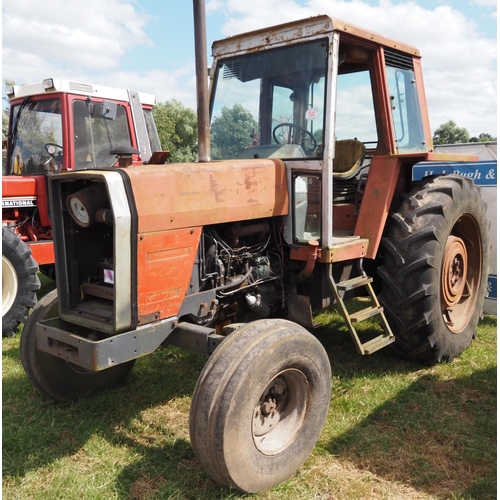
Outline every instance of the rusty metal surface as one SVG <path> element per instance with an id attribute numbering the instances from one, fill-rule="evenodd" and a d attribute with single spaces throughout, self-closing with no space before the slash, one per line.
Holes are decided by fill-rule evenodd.
<path id="1" fill-rule="evenodd" d="M 288 195 L 285 166 L 281 160 L 271 159 L 251 159 L 202 163 L 157 165 L 146 165 L 125 170 L 131 182 L 138 214 L 138 234 L 235 221 L 251 220 L 273 216 L 286 215 L 288 211 Z"/>
<path id="2" fill-rule="evenodd" d="M 172 345 L 188 349 L 192 351 L 208 354 L 212 353 L 215 349 L 227 336 L 215 334 L 215 328 L 210 328 L 199 325 L 184 322 L 180 322 L 164 342 L 165 345 Z"/>
<path id="3" fill-rule="evenodd" d="M 357 237 L 346 238 L 333 238 L 333 245 L 330 247 L 322 247 L 318 252 L 317 262 L 322 263 L 322 264 L 340 262 L 353 259 L 362 258 L 366 256 L 369 240 Z M 305 246 L 293 245 L 290 250 L 290 260 L 307 261 L 309 249 Z"/>
<path id="4" fill-rule="evenodd" d="M 377 253 L 398 180 L 403 163 L 406 169 L 419 162 L 428 161 L 477 161 L 477 156 L 471 155 L 432 153 L 421 152 L 396 155 L 375 155 L 372 160 L 369 173 L 354 233 L 358 237 L 369 239 L 369 245 L 365 257 L 370 258 L 375 258 Z"/>
<path id="5" fill-rule="evenodd" d="M 99 371 L 142 356 L 154 352 L 173 330 L 177 318 L 173 317 L 161 322 L 157 322 L 152 326 L 139 327 L 138 329 L 100 340 L 91 340 L 87 337 L 92 331 L 67 322 L 59 318 L 55 318 L 37 323 L 36 329 L 38 348 L 42 351 L 46 352 L 90 371 Z"/>
<path id="6" fill-rule="evenodd" d="M 137 277 L 138 309 L 139 324 L 158 319 L 157 312 L 160 319 L 176 315 L 183 301 L 191 279 L 192 271 L 201 234 L 201 227 L 178 230 L 162 231 L 143 234 L 138 236 Z"/>
<path id="7" fill-rule="evenodd" d="M 333 230 L 349 230 L 353 231 L 357 220 L 357 206 L 353 203 L 349 204 L 339 204 L 333 205 Z"/>
<path id="8" fill-rule="evenodd" d="M 365 256 L 369 258 L 375 258 L 385 225 L 393 197 L 404 155 L 393 156 L 374 156 L 372 160 L 368 177 L 361 205 L 354 234 L 358 235 L 369 240 L 368 248 Z M 418 156 L 426 157 L 425 152 Z"/>
<path id="9" fill-rule="evenodd" d="M 418 49 L 409 45 L 359 27 L 326 15 L 317 16 L 272 27 L 265 28 L 233 36 L 227 39 L 214 42 L 212 46 L 212 56 L 217 57 L 228 55 L 234 55 L 240 52 L 252 52 L 264 48 L 269 48 L 274 45 L 295 42 L 299 39 L 309 39 L 316 37 L 325 36 L 336 31 L 343 35 L 363 40 L 365 44 L 373 47 L 380 45 L 394 49 L 416 56 L 420 55 Z"/>

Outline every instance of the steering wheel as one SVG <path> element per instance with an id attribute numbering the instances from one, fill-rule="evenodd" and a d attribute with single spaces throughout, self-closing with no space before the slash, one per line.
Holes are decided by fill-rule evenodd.
<path id="1" fill-rule="evenodd" d="M 288 142 L 286 143 L 291 144 L 292 133 L 292 128 L 303 133 L 307 136 L 307 140 L 309 140 L 312 147 L 307 148 L 305 145 L 306 140 L 304 140 L 302 145 L 306 153 L 312 153 L 317 147 L 317 142 L 313 135 L 306 129 L 292 123 L 281 123 L 274 128 L 272 132 L 273 138 L 277 144 L 284 144 L 284 142 L 278 140 L 276 133 L 279 128 L 289 127 Z"/>
<path id="2" fill-rule="evenodd" d="M 59 169 L 62 164 L 62 155 L 63 147 L 55 143 L 44 143 L 44 148 L 49 155 L 49 157 L 45 162 L 45 157 L 42 157 L 44 161 L 42 165 L 41 163 L 38 168 L 39 171 L 48 174 L 57 173 Z M 60 150 L 56 159 L 56 148 L 59 148 Z"/>
<path id="3" fill-rule="evenodd" d="M 49 155 L 54 156 L 56 147 L 60 149 L 62 152 L 63 148 L 63 147 L 55 143 L 46 143 L 44 146 L 45 149 Z"/>

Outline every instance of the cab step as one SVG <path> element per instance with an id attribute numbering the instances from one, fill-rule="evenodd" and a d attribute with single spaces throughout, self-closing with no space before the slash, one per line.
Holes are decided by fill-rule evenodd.
<path id="1" fill-rule="evenodd" d="M 373 306 L 356 312 L 351 314 L 350 318 L 353 323 L 358 323 L 372 317 L 383 313 L 383 307 L 377 307 Z"/>
<path id="2" fill-rule="evenodd" d="M 395 337 L 387 321 L 383 308 L 380 304 L 372 287 L 373 278 L 366 275 L 362 265 L 362 259 L 359 259 L 358 266 L 360 275 L 356 277 L 336 283 L 333 278 L 332 267 L 333 266 L 329 265 L 329 280 L 330 286 L 342 313 L 354 342 L 359 353 L 363 355 L 371 354 L 388 345 L 395 341 Z M 355 289 L 363 286 L 367 291 L 371 303 L 369 307 L 353 313 L 349 313 L 345 304 L 347 301 L 344 300 L 345 292 Z M 354 325 L 375 316 L 379 316 L 379 323 L 383 330 L 382 334 L 364 343 L 362 343 Z"/>
<path id="3" fill-rule="evenodd" d="M 363 276 L 363 275 L 348 280 L 337 283 L 337 288 L 342 291 L 348 291 L 362 286 L 366 286 L 369 283 L 373 283 L 373 278 L 368 276 Z"/>

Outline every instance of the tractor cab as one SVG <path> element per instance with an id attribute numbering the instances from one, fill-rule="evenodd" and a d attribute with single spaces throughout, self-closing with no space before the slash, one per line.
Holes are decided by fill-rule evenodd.
<path id="1" fill-rule="evenodd" d="M 155 99 L 153 95 L 54 79 L 50 78 L 39 84 L 18 87 L 9 85 L 5 90 L 11 103 L 7 160 L 4 175 L 27 176 L 56 173 L 68 170 L 113 166 L 117 157 L 110 155 L 110 151 L 118 147 L 128 146 L 141 149 L 137 160 L 148 161 L 153 151 L 161 149 L 152 114 L 152 109 Z"/>
<path id="2" fill-rule="evenodd" d="M 353 35 L 353 27 L 328 16 L 292 23 L 277 36 L 255 32 L 242 43 L 239 35 L 237 49 L 232 38 L 214 43 L 213 54 L 216 59 L 212 72 L 211 145 L 213 159 L 260 158 L 278 158 L 300 162 L 308 160 L 327 160 L 328 156 L 334 157 L 335 146 L 342 140 L 355 140 L 380 153 L 426 152 L 432 148 L 427 122 L 423 123 L 421 107 L 425 105 L 417 50 L 389 40 L 361 30 Z"/>
<path id="3" fill-rule="evenodd" d="M 345 242 L 344 236 L 357 237 L 359 248 L 353 255 L 374 257 L 382 234 L 373 228 L 383 226 L 392 198 L 404 155 L 408 164 L 426 160 L 433 147 L 427 111 L 418 49 L 324 15 L 281 25 L 279 30 L 265 29 L 215 42 L 211 48 L 214 59 L 211 77 L 211 153 L 214 160 L 265 158 L 280 158 L 286 165 L 288 182 L 293 197 L 291 215 L 285 219 L 284 237 L 287 243 L 306 246 L 311 239 L 319 242 L 322 247 L 334 248 L 336 241 Z M 365 196 L 368 169 L 380 170 L 371 181 L 371 191 L 387 198 L 382 205 L 372 196 Z M 326 261 L 344 260 L 332 250 L 322 254 Z M 411 182 L 409 168 L 402 181 L 406 190 Z M 372 220 L 371 216 L 379 217 L 380 226 L 357 221 Z M 306 254 L 299 247 L 300 258 L 307 259 Z M 371 217 L 357 217 L 363 211 Z M 380 211 L 372 214 L 375 204 Z"/>

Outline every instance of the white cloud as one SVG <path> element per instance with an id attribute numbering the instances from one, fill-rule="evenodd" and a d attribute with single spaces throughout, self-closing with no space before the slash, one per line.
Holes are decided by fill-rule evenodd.
<path id="1" fill-rule="evenodd" d="M 119 66 L 120 58 L 129 50 L 138 45 L 153 44 L 144 31 L 148 17 L 138 12 L 130 0 L 87 0 L 83 2 L 74 2 L 66 0 L 51 0 L 49 9 L 46 3 L 35 0 L 4 0 L 2 7 L 3 43 L 3 75 L 8 78 L 19 75 L 29 83 L 40 79 L 40 73 L 45 76 L 60 67 L 64 67 L 66 72 L 88 70 L 110 70 Z"/>
<path id="2" fill-rule="evenodd" d="M 207 0 L 206 12 L 223 14 L 226 20 L 221 28 L 224 36 L 325 13 L 416 46 L 421 53 L 432 130 L 450 118 L 474 135 L 484 132 L 497 135 L 497 116 L 496 39 L 481 34 L 481 28 L 459 11 L 448 5 L 442 5 L 431 10 L 418 5 L 418 0 L 380 0 L 376 6 L 361 0 L 306 0 L 261 0 Z M 51 0 L 47 3 L 36 0 L 4 0 L 2 5 L 3 41 L 3 76 L 19 83 L 32 83 L 51 76 L 123 87 L 154 93 L 159 101 L 175 98 L 192 107 L 196 108 L 193 64 L 189 62 L 195 55 L 190 53 L 176 70 L 165 70 L 165 62 L 153 63 L 152 69 L 134 72 L 122 70 L 123 61 L 133 48 L 154 45 L 146 29 L 154 17 L 141 11 L 140 0 L 88 0 L 81 2 L 66 0 Z M 486 15 L 490 15 L 496 0 L 469 0 L 483 7 Z M 171 45 L 164 49 L 167 55 L 176 48 Z M 193 21 L 189 18 L 181 22 L 186 25 Z"/>
<path id="3" fill-rule="evenodd" d="M 472 0 L 472 4 L 478 5 L 482 7 L 492 8 L 496 8 L 497 4 L 497 0 Z"/>
<path id="4" fill-rule="evenodd" d="M 223 9 L 225 3 L 224 0 L 208 0 L 206 3 L 206 13 L 209 13 L 219 11 Z"/>
<path id="5" fill-rule="evenodd" d="M 440 6 L 431 11 L 412 1 L 392 2 L 388 0 L 380 0 L 378 5 L 371 5 L 361 0 L 308 0 L 303 7 L 293 0 L 255 0 L 251 3 L 238 0 L 226 0 L 227 20 L 223 27 L 225 34 L 230 35 L 240 31 L 245 27 L 245 31 L 319 14 L 328 14 L 356 25 L 415 46 L 420 50 L 421 55 L 432 131 L 436 129 L 440 124 L 451 119 L 474 135 L 486 132 L 497 136 L 496 97 L 497 79 L 496 74 L 496 40 L 484 37 L 479 32 L 479 27 L 462 13 L 450 6 Z M 486 6 L 493 4 L 495 0 L 473 0 Z"/>
<path id="6" fill-rule="evenodd" d="M 164 102 L 168 100 L 175 99 L 192 108 L 196 109 L 195 77 L 189 75 L 194 75 L 194 63 L 191 63 L 172 71 L 162 70 L 151 70 L 140 74 L 135 72 L 125 71 L 106 73 L 99 76 L 98 81 L 92 82 L 120 88 L 127 88 L 149 93 L 156 95 L 157 102 Z M 188 79 L 187 83 L 181 83 L 186 75 Z"/>

